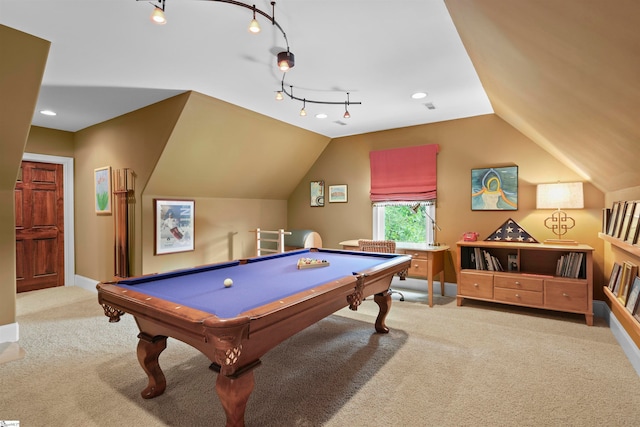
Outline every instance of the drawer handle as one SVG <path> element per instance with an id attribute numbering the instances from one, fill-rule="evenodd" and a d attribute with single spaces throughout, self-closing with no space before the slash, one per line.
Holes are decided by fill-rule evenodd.
<path id="1" fill-rule="evenodd" d="M 516 299 L 517 298 L 520 298 L 520 295 L 519 294 L 515 294 Z"/>
<path id="2" fill-rule="evenodd" d="M 515 281 L 515 285 L 520 285 L 521 283 L 519 281 Z"/>
<path id="3" fill-rule="evenodd" d="M 480 286 L 476 283 L 475 282 L 473 286 L 475 287 L 479 287 Z"/>
<path id="4" fill-rule="evenodd" d="M 569 295 L 568 294 L 563 292 L 562 296 L 563 294 L 563 297 L 569 297 Z"/>

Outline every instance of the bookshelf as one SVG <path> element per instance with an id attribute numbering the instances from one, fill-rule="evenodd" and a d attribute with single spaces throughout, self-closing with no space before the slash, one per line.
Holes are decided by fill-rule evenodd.
<path id="1" fill-rule="evenodd" d="M 604 287 L 604 294 L 610 308 L 618 320 L 635 344 L 640 348 L 640 322 L 629 313 L 629 312 L 609 289 L 606 284 Z M 614 261 L 629 260 L 640 265 L 640 247 L 635 245 L 630 244 L 620 239 L 604 233 L 598 233 L 598 237 L 614 246 L 622 251 L 621 256 L 617 256 L 615 252 L 612 251 L 614 255 Z"/>
<path id="2" fill-rule="evenodd" d="M 457 266 L 458 285 L 457 306 L 462 305 L 464 299 L 471 299 L 574 313 L 584 314 L 587 325 L 593 325 L 593 247 L 581 244 L 551 244 L 484 241 L 470 242 L 458 241 Z M 484 263 L 485 269 L 478 265 L 478 258 Z"/>

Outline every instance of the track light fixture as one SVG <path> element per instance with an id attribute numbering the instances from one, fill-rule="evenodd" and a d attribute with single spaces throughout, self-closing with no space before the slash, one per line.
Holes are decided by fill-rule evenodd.
<path id="1" fill-rule="evenodd" d="M 285 72 L 292 68 L 295 64 L 294 54 L 288 51 L 278 53 L 277 57 L 277 61 L 278 67 L 281 71 Z"/>
<path id="2" fill-rule="evenodd" d="M 150 3 L 155 7 L 150 17 L 152 22 L 158 25 L 163 25 L 167 23 L 166 18 L 164 13 L 165 7 L 165 0 L 157 0 L 158 5 L 154 5 L 151 1 Z"/>
<path id="3" fill-rule="evenodd" d="M 279 52 L 276 57 L 278 67 L 281 71 L 286 72 L 295 66 L 295 56 L 290 50 L 286 33 L 280 25 L 275 19 L 275 1 L 270 2 L 272 8 L 271 15 L 257 8 L 255 4 L 251 5 L 233 0 L 205 0 L 208 1 L 225 3 L 234 5 L 248 9 L 252 11 L 253 17 L 249 25 L 249 31 L 253 33 L 259 33 L 261 29 L 255 15 L 257 14 L 261 15 L 267 19 L 282 33 L 286 46 L 286 51 Z M 361 102 L 350 102 L 349 95 L 347 91 L 347 100 L 343 102 L 313 100 L 304 98 L 300 98 L 293 96 L 293 86 L 290 86 L 290 93 L 285 90 L 284 73 L 281 84 L 282 89 L 276 93 L 276 100 L 282 100 L 285 94 L 291 99 L 303 102 L 303 107 L 299 114 L 305 117 L 306 113 L 305 107 L 307 102 L 327 105 L 344 104 L 345 108 L 344 118 L 351 118 L 350 114 L 348 110 L 349 105 L 354 104 L 361 104 Z M 157 24 L 162 25 L 167 23 L 164 12 L 166 0 L 153 0 L 148 2 L 155 7 L 151 17 L 152 21 Z M 149 1 L 147 0 L 135 0 L 138 1 Z"/>
<path id="4" fill-rule="evenodd" d="M 262 30 L 261 29 L 257 20 L 256 19 L 256 8 L 254 4 L 253 6 L 253 18 L 250 23 L 248 28 L 250 32 L 254 33 L 258 33 Z"/>
<path id="5" fill-rule="evenodd" d="M 285 88 L 285 83 L 284 78 L 285 78 L 284 74 L 281 83 L 281 88 L 278 92 L 277 90 L 276 99 L 280 101 L 279 95 L 282 96 L 282 94 L 287 95 L 290 99 L 304 102 L 303 103 L 303 110 L 305 110 L 306 102 L 317 104 L 330 105 L 343 105 L 344 103 L 345 109 L 344 118 L 350 118 L 351 116 L 348 110 L 348 105 L 355 104 L 359 105 L 363 103 L 350 101 L 350 96 L 349 92 L 346 92 L 347 97 L 347 101 L 326 101 L 314 100 L 306 98 L 301 98 L 293 95 L 293 86 L 289 84 L 289 93 Z"/>

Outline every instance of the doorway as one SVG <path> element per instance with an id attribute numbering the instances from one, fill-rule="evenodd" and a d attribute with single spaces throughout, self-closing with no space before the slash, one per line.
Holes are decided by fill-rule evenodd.
<path id="1" fill-rule="evenodd" d="M 44 287 L 69 285 L 74 285 L 75 279 L 74 231 L 73 190 L 73 158 L 26 153 L 22 156 L 24 162 L 34 162 L 44 164 L 49 163 L 62 171 L 62 176 L 58 175 L 55 179 L 59 181 L 62 186 L 62 196 L 56 195 L 56 198 L 62 197 L 62 211 L 58 218 L 62 222 L 63 240 L 55 243 L 56 249 L 56 254 L 46 256 L 39 266 L 30 267 L 31 271 L 35 272 L 38 280 L 29 284 L 25 280 L 21 286 L 22 277 L 28 277 L 29 273 L 24 271 L 24 267 L 19 267 L 18 240 L 16 241 L 17 275 L 17 288 L 19 292 L 27 290 L 40 289 Z M 42 257 L 42 253 L 48 251 L 54 244 L 53 240 L 39 239 L 35 256 Z M 46 224 L 54 221 L 50 220 L 51 216 L 42 210 L 35 211 L 36 217 L 35 223 Z M 41 170 L 36 173 L 36 181 L 46 181 L 51 172 Z M 18 237 L 18 222 L 25 220 L 18 215 L 18 204 L 16 198 L 16 237 Z M 43 192 L 36 196 L 40 201 L 51 200 L 52 196 Z M 62 265 L 58 262 L 57 266 L 51 265 L 62 258 Z M 41 227 L 42 231 L 52 233 L 45 227 Z M 56 280 L 55 286 L 52 281 L 55 276 Z"/>

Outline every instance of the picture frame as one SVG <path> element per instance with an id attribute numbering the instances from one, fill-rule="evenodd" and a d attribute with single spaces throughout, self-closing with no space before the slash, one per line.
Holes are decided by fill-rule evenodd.
<path id="1" fill-rule="evenodd" d="M 611 212 L 611 216 L 609 222 L 607 231 L 606 235 L 607 234 L 611 236 L 614 236 L 614 232 L 616 228 L 619 219 L 620 207 L 620 202 L 614 202 L 612 206 Z"/>
<path id="2" fill-rule="evenodd" d="M 621 270 L 621 265 L 617 263 L 614 263 L 609 280 L 608 287 L 611 291 L 613 291 L 615 287 L 617 281 Z"/>
<path id="3" fill-rule="evenodd" d="M 625 242 L 632 245 L 637 243 L 638 239 L 638 233 L 640 229 L 640 201 L 634 201 L 635 206 L 633 214 L 630 222 L 626 240 Z"/>
<path id="4" fill-rule="evenodd" d="M 638 302 L 638 298 L 640 295 L 640 277 L 635 276 L 631 286 L 628 298 L 625 307 L 629 313 L 633 314 L 637 308 Z"/>
<path id="5" fill-rule="evenodd" d="M 112 214 L 112 200 L 111 177 L 111 166 L 106 166 L 104 167 L 94 169 L 94 205 L 96 214 Z"/>
<path id="6" fill-rule="evenodd" d="M 637 265 L 631 263 L 627 261 L 625 261 L 622 268 L 622 276 L 619 291 L 617 295 L 617 298 L 623 306 L 626 306 L 627 299 L 629 292 L 630 285 L 633 279 L 637 274 Z"/>
<path id="7" fill-rule="evenodd" d="M 608 208 L 603 208 L 602 211 L 602 228 L 601 232 L 604 234 L 608 234 L 608 227 L 610 222 L 612 209 Z"/>
<path id="8" fill-rule="evenodd" d="M 347 191 L 348 191 L 347 185 L 343 184 L 339 185 L 330 185 L 328 193 L 329 193 L 329 203 L 347 203 L 348 199 L 348 195 Z"/>
<path id="9" fill-rule="evenodd" d="M 310 207 L 324 207 L 324 199 L 325 195 L 324 188 L 324 180 L 320 180 L 316 181 L 311 181 L 310 186 Z"/>
<path id="10" fill-rule="evenodd" d="M 472 211 L 487 211 L 518 210 L 518 166 L 509 166 L 507 167 L 496 167 L 473 169 L 471 171 L 471 205 Z"/>
<path id="11" fill-rule="evenodd" d="M 195 200 L 154 199 L 154 254 L 158 255 L 192 251 L 195 249 L 194 242 Z"/>
<path id="12" fill-rule="evenodd" d="M 624 204 L 620 221 L 620 225 L 617 230 L 616 237 L 621 240 L 626 240 L 627 234 L 628 229 L 632 214 L 632 210 L 635 205 L 634 203 L 627 202 L 623 202 Z"/>

